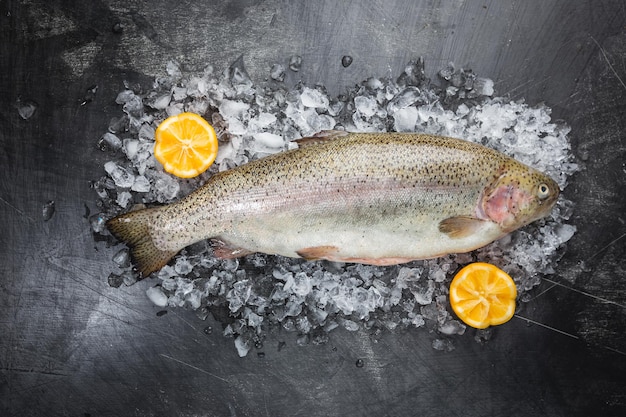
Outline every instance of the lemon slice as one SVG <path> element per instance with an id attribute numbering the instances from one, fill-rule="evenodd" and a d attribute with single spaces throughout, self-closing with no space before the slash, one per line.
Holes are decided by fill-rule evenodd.
<path id="1" fill-rule="evenodd" d="M 154 154 L 156 159 L 163 165 L 165 171 L 182 178 L 192 178 L 206 171 L 215 160 L 218 149 L 217 136 L 213 128 L 207 121 L 197 114 L 187 112 L 169 117 L 160 124 L 156 130 Z"/>
<path id="2" fill-rule="evenodd" d="M 472 263 L 459 271 L 451 283 L 449 297 L 452 309 L 463 322 L 472 327 L 480 329 L 502 324 L 510 320 L 515 314 L 517 290 L 514 282 L 508 274 L 493 265 L 485 263 Z"/>

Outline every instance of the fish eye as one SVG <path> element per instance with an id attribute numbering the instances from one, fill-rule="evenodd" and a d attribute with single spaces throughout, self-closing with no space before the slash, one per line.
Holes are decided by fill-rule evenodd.
<path id="1" fill-rule="evenodd" d="M 545 183 L 541 183 L 537 188 L 537 197 L 542 200 L 547 198 L 550 194 L 550 187 L 546 184 Z"/>

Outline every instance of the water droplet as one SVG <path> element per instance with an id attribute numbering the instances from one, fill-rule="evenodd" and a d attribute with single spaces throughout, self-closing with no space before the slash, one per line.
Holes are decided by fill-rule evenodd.
<path id="1" fill-rule="evenodd" d="M 81 103 L 81 107 L 93 101 L 94 100 L 98 89 L 98 85 L 93 85 L 87 89 Z"/>
<path id="2" fill-rule="evenodd" d="M 352 64 L 353 60 L 352 56 L 346 55 L 344 57 L 343 55 L 341 62 L 342 66 L 346 68 L 350 66 Z"/>
<path id="3" fill-rule="evenodd" d="M 274 80 L 279 82 L 283 82 L 285 78 L 285 69 L 284 65 L 276 64 L 272 66 L 270 73 L 270 77 Z"/>
<path id="4" fill-rule="evenodd" d="M 55 202 L 51 200 L 50 200 L 43 205 L 42 213 L 43 217 L 43 220 L 46 221 L 50 220 L 54 214 L 55 210 Z"/>
<path id="5" fill-rule="evenodd" d="M 363 359 L 357 359 L 355 363 L 355 364 L 357 368 L 361 368 L 364 367 L 364 363 Z"/>
<path id="6" fill-rule="evenodd" d="M 130 257 L 128 249 L 125 248 L 120 250 L 114 255 L 112 259 L 114 263 L 123 268 L 131 266 L 130 265 Z"/>
<path id="7" fill-rule="evenodd" d="M 32 117 L 36 110 L 38 106 L 34 101 L 30 101 L 22 102 L 18 100 L 17 105 L 17 109 L 19 114 L 22 118 L 22 119 L 26 120 Z"/>
<path id="8" fill-rule="evenodd" d="M 117 274 L 111 273 L 108 278 L 108 282 L 109 286 L 114 288 L 118 288 L 122 285 L 123 281 L 123 277 L 122 276 Z"/>
<path id="9" fill-rule="evenodd" d="M 214 329 L 210 326 L 206 326 L 208 327 L 205 327 L 203 331 L 204 331 L 204 333 L 208 335 L 212 334 L 213 330 Z"/>
<path id="10" fill-rule="evenodd" d="M 298 55 L 294 55 L 290 58 L 289 67 L 292 71 L 297 72 L 300 70 L 302 63 L 302 57 Z"/>

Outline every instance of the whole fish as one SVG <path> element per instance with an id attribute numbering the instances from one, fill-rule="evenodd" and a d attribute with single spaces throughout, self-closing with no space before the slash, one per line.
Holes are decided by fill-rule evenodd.
<path id="1" fill-rule="evenodd" d="M 413 133 L 356 133 L 325 131 L 314 137 L 298 140 L 299 148 L 256 160 L 213 176 L 200 188 L 179 201 L 168 205 L 129 212 L 109 220 L 107 225 L 112 234 L 129 246 L 135 265 L 143 276 L 159 270 L 179 251 L 190 244 L 209 238 L 216 240 L 215 256 L 226 258 L 260 252 L 285 256 L 380 265 L 389 265 L 474 250 L 550 213 L 559 195 L 558 185 L 546 175 L 490 148 L 458 139 Z"/>

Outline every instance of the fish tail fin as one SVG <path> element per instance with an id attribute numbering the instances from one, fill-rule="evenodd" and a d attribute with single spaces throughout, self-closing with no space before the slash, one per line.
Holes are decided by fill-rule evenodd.
<path id="1" fill-rule="evenodd" d="M 150 234 L 150 226 L 154 223 L 153 214 L 160 209 L 156 208 L 150 208 L 130 212 L 120 215 L 109 220 L 106 224 L 107 228 L 117 239 L 121 241 L 129 247 L 132 261 L 136 268 L 140 273 L 142 277 L 146 277 L 166 265 L 179 250 L 173 251 L 162 250 L 156 247 Z"/>

